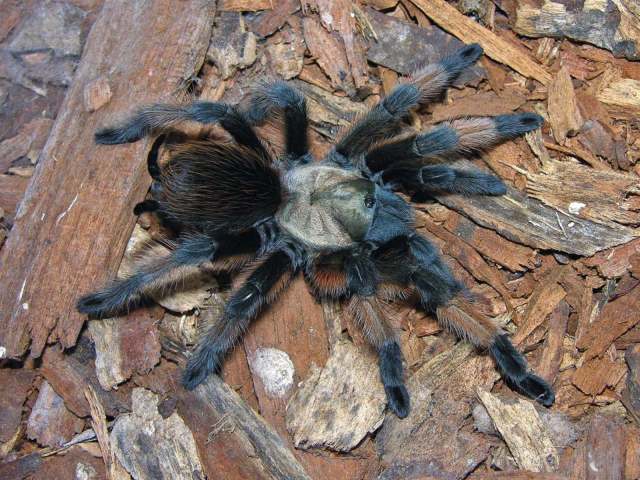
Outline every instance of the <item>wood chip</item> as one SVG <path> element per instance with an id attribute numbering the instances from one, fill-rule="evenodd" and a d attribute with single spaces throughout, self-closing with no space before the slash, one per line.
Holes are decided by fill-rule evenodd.
<path id="1" fill-rule="evenodd" d="M 293 14 L 300 9 L 300 0 L 279 0 L 274 2 L 273 9 L 262 13 L 252 20 L 249 24 L 250 30 L 260 37 L 266 37 L 272 34 L 281 28 Z M 249 0 L 252 4 L 254 0 Z"/>
<path id="2" fill-rule="evenodd" d="M 563 144 L 565 143 L 567 136 L 573 136 L 578 133 L 584 122 L 577 105 L 576 95 L 567 69 L 562 67 L 554 76 L 551 82 L 548 86 L 548 105 L 549 121 L 551 125 L 554 137 L 558 143 Z"/>
<path id="3" fill-rule="evenodd" d="M 602 479 L 613 480 L 620 480 L 625 479 L 623 475 L 625 462 L 625 435 L 621 423 L 613 418 L 597 414 L 591 422 L 588 434 L 584 458 L 586 476 L 584 480 L 598 480 Z"/>
<path id="4" fill-rule="evenodd" d="M 542 356 L 538 365 L 535 369 L 537 373 L 551 385 L 553 385 L 561 365 L 564 353 L 564 338 L 567 328 L 570 311 L 569 305 L 562 299 L 549 316 L 549 321 L 548 334 L 544 342 Z"/>
<path id="5" fill-rule="evenodd" d="M 430 63 L 437 63 L 444 57 L 462 47 L 463 43 L 436 26 L 420 27 L 408 22 L 380 13 L 370 8 L 366 10 L 377 38 L 375 41 L 371 41 L 367 54 L 368 60 L 393 70 L 404 75 L 412 74 L 417 69 Z M 487 75 L 482 66 L 476 65 L 461 74 L 454 85 L 460 87 L 470 83 L 476 85 Z"/>
<path id="6" fill-rule="evenodd" d="M 603 354 L 616 339 L 639 322 L 640 322 L 640 315 L 636 315 L 640 308 L 640 287 L 636 287 L 635 289 L 623 296 L 605 305 L 599 317 L 594 320 L 587 328 L 581 340 L 581 346 L 588 347 L 584 357 L 586 361 L 599 356 Z"/>
<path id="7" fill-rule="evenodd" d="M 107 78 L 101 77 L 90 82 L 85 86 L 84 93 L 84 104 L 86 111 L 93 112 L 105 106 L 112 98 L 112 92 Z"/>
<path id="8" fill-rule="evenodd" d="M 6 456 L 15 445 L 20 428 L 23 406 L 32 387 L 32 384 L 35 377 L 35 372 L 25 369 L 16 369 L 4 368 L 0 370 L 0 391 L 4 393 L 0 395 L 0 456 Z"/>
<path id="9" fill-rule="evenodd" d="M 150 391 L 137 387 L 132 393 L 132 413 L 119 416 L 114 423 L 110 436 L 110 443 L 115 455 L 124 468 L 136 479 L 145 480 L 154 480 L 160 478 L 183 479 L 204 478 L 204 471 L 199 459 L 193 435 L 180 416 L 175 412 L 165 419 L 158 412 L 158 397 Z"/>
<path id="10" fill-rule="evenodd" d="M 104 409 L 95 391 L 91 386 L 87 386 L 84 392 L 87 402 L 90 406 L 91 420 L 91 424 L 97 438 L 107 474 L 109 480 L 127 480 L 131 478 L 116 458 L 109 439 L 109 434 Z"/>
<path id="11" fill-rule="evenodd" d="M 291 451 L 285 445 L 282 439 L 264 419 L 247 406 L 237 394 L 217 376 L 212 375 L 192 392 L 181 391 L 178 411 L 196 437 L 199 451 L 209 478 L 247 478 L 289 480 L 306 480 L 310 479 Z"/>
<path id="12" fill-rule="evenodd" d="M 576 371 L 572 380 L 573 384 L 586 394 L 593 396 L 601 394 L 606 387 L 615 387 L 622 378 L 626 371 L 625 365 L 620 361 L 615 361 L 611 358 L 616 354 L 608 352 L 601 357 L 592 358 L 584 362 Z M 611 346 L 614 353 L 616 348 Z"/>
<path id="13" fill-rule="evenodd" d="M 48 382 L 42 381 L 36 402 L 29 416 L 27 424 L 27 434 L 28 438 L 35 440 L 41 445 L 56 448 L 60 447 L 77 433 L 81 431 L 85 422 L 67 410 L 62 399 L 53 389 Z"/>
<path id="14" fill-rule="evenodd" d="M 569 1 L 562 0 L 556 2 L 550 1 L 544 2 L 541 7 L 537 8 L 525 3 L 518 3 L 517 14 L 514 29 L 518 34 L 533 37 L 571 38 L 580 42 L 586 42 L 611 51 L 617 56 L 624 56 L 631 60 L 640 60 L 640 27 L 638 27 L 638 18 L 637 4 L 632 0 L 602 0 L 578 5 Z"/>
<path id="15" fill-rule="evenodd" d="M 597 92 L 597 99 L 606 104 L 627 109 L 633 114 L 640 112 L 640 80 L 626 78 L 622 78 L 613 81 L 607 84 Z"/>
<path id="16" fill-rule="evenodd" d="M 96 348 L 96 372 L 101 386 L 105 389 L 110 389 L 130 378 L 134 372 L 145 373 L 151 370 L 160 360 L 160 342 L 157 324 L 159 316 L 157 311 L 141 309 L 133 312 L 126 318 L 119 318 L 100 320 L 90 320 L 89 325 L 89 331 Z"/>
<path id="17" fill-rule="evenodd" d="M 513 338 L 513 343 L 517 345 L 521 344 L 536 328 L 543 324 L 546 319 L 556 308 L 562 299 L 566 297 L 566 292 L 558 282 L 563 274 L 567 271 L 565 267 L 558 267 L 545 276 L 534 291 L 529 299 L 526 309 L 518 325 L 518 329 Z"/>
<path id="18" fill-rule="evenodd" d="M 308 49 L 311 55 L 329 78 L 334 88 L 342 90 L 346 92 L 352 92 L 354 87 L 353 78 L 350 72 L 350 68 L 342 41 L 335 35 L 326 31 L 318 21 L 312 17 L 305 17 L 303 21 L 303 28 L 305 41 Z"/>
<path id="19" fill-rule="evenodd" d="M 507 444 L 517 463 L 520 468 L 536 472 L 553 472 L 559 467 L 559 455 L 551 436 L 541 420 L 532 402 L 516 398 L 512 399 L 502 399 L 486 391 L 478 390 L 478 396 L 487 410 L 500 434 Z"/>
<path id="20" fill-rule="evenodd" d="M 375 439 L 380 453 L 387 467 L 379 479 L 403 479 L 408 477 L 408 473 L 416 477 L 427 478 L 464 478 L 486 458 L 490 447 L 485 435 L 462 428 L 470 414 L 472 401 L 475 397 L 477 388 L 489 389 L 497 379 L 498 375 L 489 358 L 478 356 L 474 348 L 465 342 L 460 342 L 432 358 L 413 374 L 406 385 L 411 396 L 411 412 L 407 418 L 399 419 L 389 413 Z"/>
<path id="21" fill-rule="evenodd" d="M 304 449 L 325 447 L 336 451 L 349 451 L 359 444 L 366 435 L 376 430 L 382 422 L 386 401 L 385 395 L 377 369 L 372 367 L 375 363 L 374 355 L 348 341 L 341 341 L 333 346 L 333 351 L 324 368 L 314 370 L 291 399 L 287 407 L 287 428 L 293 436 L 295 447 Z M 343 367 L 349 365 L 348 370 Z"/>
<path id="22" fill-rule="evenodd" d="M 432 20 L 441 27 L 452 34 L 465 43 L 479 43 L 483 48 L 487 56 L 510 67 L 524 76 L 533 78 L 545 85 L 551 81 L 551 75 L 542 67 L 536 63 L 521 49 L 514 47 L 512 43 L 506 41 L 470 18 L 464 16 L 453 6 L 449 4 L 444 0 L 410 0 Z"/>
<path id="23" fill-rule="evenodd" d="M 256 39 L 254 34 L 246 29 L 244 18 L 240 13 L 232 12 L 223 12 L 217 17 L 206 58 L 217 66 L 223 80 L 227 79 L 233 75 L 237 69 L 242 69 L 252 65 L 256 58 Z"/>
<path id="24" fill-rule="evenodd" d="M 614 228 L 580 218 L 569 213 L 552 209 L 516 190 L 508 189 L 507 195 L 499 197 L 480 196 L 464 197 L 453 195 L 438 195 L 437 200 L 450 208 L 465 214 L 481 226 L 495 230 L 508 239 L 535 248 L 556 250 L 567 253 L 588 256 L 610 247 L 626 243 L 634 238 L 637 234 L 633 229 L 621 226 Z"/>
<path id="25" fill-rule="evenodd" d="M 275 4 L 280 3 L 273 0 L 223 0 L 218 8 L 222 11 L 245 12 L 253 12 L 263 10 L 269 10 L 273 8 Z"/>
<path id="26" fill-rule="evenodd" d="M 628 366 L 628 372 L 626 380 L 626 389 L 625 394 L 627 399 L 626 406 L 631 410 L 636 419 L 640 419 L 640 344 L 637 344 L 627 350 L 625 354 L 625 359 Z"/>
<path id="27" fill-rule="evenodd" d="M 632 264 L 634 257 L 640 254 L 640 239 L 637 239 L 620 246 L 600 252 L 592 257 L 583 260 L 584 264 L 592 267 L 596 267 L 599 274 L 607 278 L 617 278 L 622 276 L 628 271 L 632 269 Z"/>
<path id="28" fill-rule="evenodd" d="M 463 216 L 452 211 L 444 225 L 446 229 L 474 247 L 480 253 L 485 257 L 498 264 L 514 272 L 521 272 L 530 269 L 534 269 L 536 254 L 531 248 L 507 240 L 493 231 L 485 228 L 480 227 Z"/>

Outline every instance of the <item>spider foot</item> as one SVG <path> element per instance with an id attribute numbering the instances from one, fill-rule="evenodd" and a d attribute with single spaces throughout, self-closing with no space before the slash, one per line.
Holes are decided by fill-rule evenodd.
<path id="1" fill-rule="evenodd" d="M 409 414 L 410 408 L 410 398 L 407 390 L 404 385 L 396 385 L 394 386 L 385 386 L 385 392 L 387 397 L 389 409 L 397 416 L 400 418 L 405 418 Z"/>

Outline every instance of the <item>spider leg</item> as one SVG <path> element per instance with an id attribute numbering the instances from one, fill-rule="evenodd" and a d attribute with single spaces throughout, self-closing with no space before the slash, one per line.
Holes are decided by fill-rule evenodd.
<path id="1" fill-rule="evenodd" d="M 392 328 L 388 323 L 382 309 L 383 302 L 376 294 L 380 280 L 376 265 L 370 254 L 365 250 L 361 252 L 356 252 L 345 260 L 345 265 L 348 291 L 352 296 L 348 305 L 348 309 L 355 321 L 362 329 L 366 339 L 376 350 L 378 354 L 380 375 L 388 401 L 389 408 L 401 419 L 408 415 L 410 407 L 410 401 L 408 392 L 404 384 L 402 358 L 400 348 Z"/>
<path id="2" fill-rule="evenodd" d="M 256 317 L 262 307 L 274 300 L 277 296 L 286 286 L 297 270 L 297 259 L 293 259 L 289 254 L 283 251 L 274 252 L 259 266 L 251 273 L 243 285 L 233 293 L 225 307 L 222 317 L 208 329 L 189 358 L 183 376 L 183 385 L 190 390 L 196 387 L 205 380 L 208 375 L 218 371 L 221 366 L 224 355 L 237 341 L 248 326 L 251 320 Z"/>
<path id="3" fill-rule="evenodd" d="M 517 390 L 544 405 L 549 406 L 554 402 L 555 396 L 550 386 L 541 378 L 529 371 L 526 360 L 513 346 L 504 332 L 489 318 L 476 311 L 471 304 L 460 297 L 453 298 L 462 288 L 441 261 L 428 241 L 417 234 L 410 238 L 410 250 L 419 267 L 414 273 L 414 281 L 424 307 L 428 311 L 434 312 L 440 323 L 454 332 L 459 336 L 470 341 L 475 345 L 489 350 L 506 382 Z"/>
<path id="4" fill-rule="evenodd" d="M 260 237 L 255 230 L 240 235 L 216 240 L 202 234 L 191 235 L 180 239 L 176 248 L 167 256 L 152 261 L 127 278 L 115 280 L 103 289 L 81 297 L 77 303 L 77 311 L 96 317 L 104 317 L 120 313 L 139 302 L 149 294 L 173 284 L 179 279 L 196 271 L 198 266 L 206 262 L 213 261 L 213 268 L 224 269 L 235 268 L 251 260 L 260 246 Z"/>
<path id="5" fill-rule="evenodd" d="M 156 199 L 159 195 L 162 189 L 160 181 L 161 173 L 161 169 L 158 162 L 159 150 L 165 140 L 165 135 L 159 135 L 154 141 L 147 157 L 147 166 L 148 172 L 152 179 L 154 180 L 151 187 L 152 199 L 147 199 L 135 205 L 133 211 L 134 215 L 139 215 L 145 212 L 154 212 L 160 209 L 160 204 Z"/>
<path id="6" fill-rule="evenodd" d="M 400 85 L 376 105 L 339 140 L 329 157 L 333 161 L 346 165 L 359 156 L 367 153 L 374 144 L 398 134 L 401 130 L 401 121 L 409 112 L 413 108 L 440 95 L 452 84 L 462 71 L 475 63 L 482 54 L 482 48 L 475 43 L 462 48 L 450 56 L 445 58 L 438 63 L 429 65 L 417 72 L 413 77 L 411 82 Z"/>
<path id="7" fill-rule="evenodd" d="M 425 193 L 447 192 L 468 195 L 478 194 L 483 195 L 504 195 L 507 191 L 506 185 L 499 177 L 476 169 L 458 169 L 439 164 L 435 165 L 424 165 L 414 162 L 398 162 L 383 172 L 382 178 L 387 183 L 401 186 L 405 189 Z"/>
<path id="8" fill-rule="evenodd" d="M 264 153 L 264 147 L 255 133 L 249 122 L 239 110 L 232 106 L 224 103 L 197 101 L 190 104 L 184 105 L 155 104 L 141 108 L 121 124 L 101 129 L 96 132 L 95 139 L 97 144 L 118 144 L 135 142 L 146 136 L 166 131 L 185 121 L 191 121 L 206 124 L 218 123 L 223 128 L 240 144 Z"/>
<path id="9" fill-rule="evenodd" d="M 286 150 L 290 162 L 308 162 L 312 159 L 307 158 L 308 150 L 308 122 L 306 102 L 304 95 L 295 88 L 283 81 L 277 81 L 272 83 L 268 83 L 256 90 L 252 96 L 249 110 L 244 113 L 247 119 L 254 124 L 261 124 L 272 114 L 282 112 L 285 126 Z"/>
<path id="10" fill-rule="evenodd" d="M 426 157 L 436 158 L 448 155 L 475 153 L 539 128 L 543 122 L 543 118 L 537 114 L 528 112 L 516 114 L 502 115 L 491 117 L 466 117 L 444 121 L 437 124 L 427 132 L 408 136 L 400 140 L 387 143 L 371 150 L 366 156 L 366 165 L 374 172 L 385 170 L 396 162 L 409 161 L 417 161 Z"/>

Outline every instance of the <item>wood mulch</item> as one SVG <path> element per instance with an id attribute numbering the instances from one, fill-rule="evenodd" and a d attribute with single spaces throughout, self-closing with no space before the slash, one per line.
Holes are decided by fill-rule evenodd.
<path id="1" fill-rule="evenodd" d="M 205 0 L 133 2 L 114 0 L 0 1 L 0 383 L 0 478 L 153 479 L 626 479 L 640 479 L 640 11 L 634 0 L 605 0 L 598 2 L 515 0 Z M 181 388 L 178 375 L 201 327 L 217 320 L 234 278 L 214 277 L 204 270 L 173 292 L 122 318 L 89 321 L 73 309 L 78 296 L 129 270 L 142 244 L 162 249 L 163 228 L 148 213 L 134 218 L 131 207 L 145 197 L 150 183 L 145 162 L 148 142 L 101 148 L 92 143 L 95 129 L 118 120 L 137 105 L 152 102 L 186 102 L 193 98 L 241 103 L 256 83 L 271 78 L 287 79 L 307 95 L 314 155 L 321 158 L 343 128 L 417 68 L 473 41 L 483 46 L 486 55 L 441 100 L 412 115 L 412 126 L 419 130 L 448 117 L 534 111 L 546 118 L 542 129 L 464 161 L 494 172 L 509 184 L 504 197 L 438 196 L 437 201 L 415 202 L 418 229 L 438 246 L 458 278 L 482 301 L 477 307 L 504 325 L 535 371 L 554 385 L 557 399 L 548 410 L 510 390 L 501 380 L 490 358 L 442 329 L 434 319 L 404 305 L 392 306 L 406 364 L 413 411 L 404 421 L 387 412 L 375 357 L 337 303 L 315 301 L 301 277 L 254 323 L 224 364 L 222 379 L 214 376 L 192 393 Z M 275 152 L 282 147 L 276 124 L 259 128 Z"/>

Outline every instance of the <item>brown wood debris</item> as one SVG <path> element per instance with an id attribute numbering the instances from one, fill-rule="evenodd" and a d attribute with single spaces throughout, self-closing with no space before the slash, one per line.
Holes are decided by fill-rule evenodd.
<path id="1" fill-rule="evenodd" d="M 485 391 L 478 391 L 478 396 L 487 410 L 495 426 L 507 444 L 519 467 L 525 470 L 537 472 L 554 472 L 559 464 L 559 456 L 550 433 L 545 427 L 532 403 L 528 401 L 520 399 L 505 400 Z"/>
<path id="2" fill-rule="evenodd" d="M 514 29 L 518 34 L 533 37 L 553 37 L 558 38 L 565 37 L 582 42 L 586 42 L 611 51 L 614 55 L 634 60 L 640 60 L 640 13 L 637 8 L 637 4 L 632 0 L 607 0 L 599 2 L 586 2 L 582 4 L 577 4 L 564 0 L 558 1 L 546 1 L 539 9 L 524 2 L 518 4 Z"/>
<path id="3" fill-rule="evenodd" d="M 376 430 L 382 422 L 386 399 L 377 372 L 370 367 L 375 358 L 350 342 L 341 341 L 333 346 L 332 353 L 323 369 L 312 372 L 287 405 L 287 427 L 293 437 L 296 448 L 328 448 L 338 451 L 350 451 L 368 434 Z M 347 373 L 342 369 L 343 365 L 351 365 Z"/>
<path id="4" fill-rule="evenodd" d="M 124 249 L 134 221 L 131 211 L 131 199 L 141 200 L 149 184 L 145 166 L 139 160 L 145 149 L 144 142 L 124 147 L 118 155 L 118 169 L 114 176 L 113 151 L 93 145 L 93 134 L 96 127 L 110 122 L 136 104 L 151 100 L 168 99 L 182 81 L 195 73 L 203 60 L 207 45 L 203 45 L 202 38 L 209 38 L 213 15 L 210 2 L 204 0 L 183 4 L 167 1 L 155 2 L 152 7 L 134 2 L 121 5 L 116 2 L 106 2 L 87 40 L 83 57 L 66 100 L 40 159 L 38 171 L 22 204 L 22 210 L 0 255 L 0 285 L 0 343 L 6 350 L 6 357 L 19 358 L 30 344 L 32 356 L 40 355 L 51 332 L 66 346 L 74 345 L 85 318 L 75 311 L 76 296 L 90 285 L 102 282 L 111 276 Z M 84 89 L 86 82 L 94 78 L 96 72 L 110 72 L 109 81 L 115 93 L 108 106 L 89 114 L 84 108 Z M 54 264 L 59 281 L 43 275 Z M 88 188 L 88 178 L 102 178 L 106 180 Z M 144 85 L 132 89 L 143 72 L 146 79 Z"/>
<path id="5" fill-rule="evenodd" d="M 127 480 L 131 478 L 434 480 L 527 480 L 640 479 L 640 104 L 639 11 L 633 0 L 568 1 L 488 0 L 202 0 L 131 2 L 118 0 L 0 1 L 0 432 L 0 478 L 45 480 L 56 478 Z M 388 411 L 374 352 L 340 300 L 316 299 L 300 274 L 273 304 L 263 310 L 225 360 L 220 373 L 190 392 L 182 388 L 180 376 L 189 352 L 204 329 L 218 321 L 239 275 L 214 272 L 204 264 L 177 286 L 150 295 L 149 304 L 114 319 L 89 319 L 75 312 L 77 296 L 96 289 L 114 276 L 128 277 L 147 256 L 168 256 L 176 236 L 152 214 L 132 215 L 133 206 L 145 197 L 150 180 L 146 170 L 147 141 L 112 147 L 94 146 L 95 129 L 119 121 L 141 104 L 203 100 L 245 105 L 258 82 L 283 79 L 306 96 L 311 154 L 320 160 L 351 124 L 420 67 L 476 41 L 486 50 L 478 64 L 461 74 L 447 94 L 406 116 L 403 133 L 417 133 L 449 118 L 536 112 L 545 119 L 540 129 L 477 154 L 466 152 L 437 160 L 456 167 L 491 171 L 508 185 L 505 196 L 412 195 L 416 228 L 443 256 L 479 312 L 493 319 L 513 340 L 533 371 L 553 386 L 557 400 L 546 409 L 510 388 L 501 378 L 488 352 L 459 339 L 421 309 L 416 295 L 384 305 L 402 350 L 412 412 L 402 421 Z M 282 117 L 255 128 L 274 155 L 283 152 Z M 222 133 L 218 126 L 185 126 L 193 134 Z"/>

